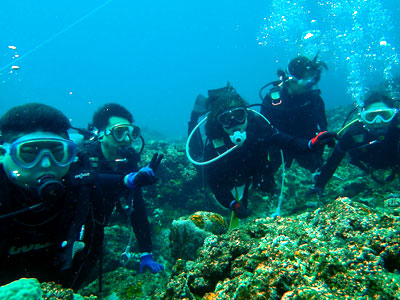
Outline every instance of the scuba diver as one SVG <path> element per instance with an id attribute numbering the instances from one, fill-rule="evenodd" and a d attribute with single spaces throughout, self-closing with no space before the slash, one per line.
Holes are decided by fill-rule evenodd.
<path id="1" fill-rule="evenodd" d="M 260 91 L 260 96 L 263 105 L 260 112 L 269 120 L 274 127 L 286 133 L 295 137 L 309 139 L 320 132 L 327 131 L 327 122 L 324 102 L 320 95 L 321 91 L 315 88 L 320 79 L 321 75 L 323 69 L 327 69 L 327 65 L 323 62 L 318 60 L 318 54 L 311 60 L 304 56 L 298 56 L 291 60 L 288 66 L 287 73 L 282 70 L 278 70 L 279 80 L 266 84 Z M 323 164 L 323 147 L 317 151 L 309 153 L 296 153 L 288 149 L 284 151 L 284 157 L 287 168 L 289 168 L 294 158 L 300 166 L 308 170 L 312 173 L 316 172 Z M 275 157 L 274 161 L 279 161 L 280 154 L 278 149 L 271 149 L 271 156 Z M 264 97 L 262 94 L 263 90 L 267 87 L 272 85 L 272 87 Z M 276 171 L 279 167 L 278 163 L 273 167 Z"/>
<path id="2" fill-rule="evenodd" d="M 400 153 L 399 149 L 400 135 L 400 124 L 398 116 L 398 108 L 395 107 L 395 101 L 391 98 L 381 92 L 373 91 L 368 94 L 362 106 L 359 111 L 359 118 L 351 122 L 341 130 L 343 133 L 333 151 L 322 168 L 320 173 L 317 177 L 314 187 L 308 191 L 308 195 L 317 194 L 322 197 L 325 186 L 332 176 L 346 154 L 349 154 L 351 163 L 372 176 L 375 181 L 382 183 L 392 181 L 399 172 L 399 165 Z M 391 169 L 392 171 L 388 177 L 382 180 L 374 176 L 374 171 L 381 169 Z"/>
<path id="3" fill-rule="evenodd" d="M 255 110 L 250 109 L 244 99 L 228 84 L 228 86 L 217 90 L 210 90 L 208 98 L 197 98 L 196 102 L 200 99 L 201 105 L 195 104 L 195 109 L 202 106 L 203 111 L 209 109 L 209 114 L 191 130 L 186 146 L 186 152 L 190 161 L 198 166 L 203 166 L 208 184 L 219 203 L 224 207 L 232 210 L 238 218 L 246 218 L 251 212 L 247 208 L 247 199 L 248 191 L 251 185 L 269 193 L 274 185 L 274 175 L 272 171 L 267 149 L 272 145 L 301 153 L 316 151 L 320 149 L 326 144 L 332 142 L 337 134 L 328 132 L 322 132 L 310 140 L 293 137 L 281 132 L 270 125 L 267 119 Z M 198 129 L 205 122 L 205 132 L 207 139 L 204 144 L 204 154 L 200 154 L 203 150 L 194 148 L 202 145 L 201 135 Z M 243 195 L 239 200 L 237 189 L 244 186 Z M 190 130 L 196 121 L 192 113 L 192 119 L 188 126 Z M 194 115 L 202 113 L 196 111 Z"/>
<path id="4" fill-rule="evenodd" d="M 144 146 L 144 142 L 141 136 L 139 127 L 133 124 L 133 116 L 127 109 L 117 103 L 108 103 L 99 108 L 94 114 L 92 122 L 94 127 L 98 130 L 98 137 L 90 142 L 84 143 L 84 147 L 89 156 L 90 163 L 94 171 L 101 177 L 112 178 L 113 176 L 120 179 L 117 184 L 100 184 L 94 192 L 98 194 L 95 198 L 100 200 L 97 206 L 96 216 L 102 215 L 102 224 L 106 226 L 115 207 L 124 213 L 130 221 L 133 231 L 137 239 L 141 254 L 140 263 L 140 273 L 148 269 L 154 274 L 165 268 L 153 260 L 151 234 L 144 200 L 142 194 L 142 187 L 154 184 L 157 180 L 154 173 L 163 158 L 162 154 L 155 153 L 150 164 L 140 169 L 138 167 L 141 152 Z M 131 257 L 130 241 L 120 258 L 121 264 L 125 265 Z M 142 148 L 138 153 L 132 146 L 133 142 L 142 139 Z M 110 179 L 99 180 L 104 183 Z"/>
<path id="5" fill-rule="evenodd" d="M 2 143 L 0 147 L 0 237 L 0 286 L 23 277 L 34 277 L 41 281 L 54 281 L 66 287 L 77 289 L 84 279 L 84 275 L 92 266 L 86 262 L 92 260 L 94 253 L 91 249 L 95 240 L 99 238 L 91 225 L 92 221 L 89 214 L 91 187 L 81 180 L 87 175 L 73 166 L 79 163 L 76 144 L 69 139 L 68 130 L 71 124 L 62 112 L 52 107 L 37 103 L 29 103 L 12 108 L 0 118 L 0 129 L 2 136 Z"/>

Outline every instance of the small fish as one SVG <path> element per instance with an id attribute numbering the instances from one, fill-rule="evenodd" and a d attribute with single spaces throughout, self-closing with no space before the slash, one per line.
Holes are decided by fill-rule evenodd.
<path id="1" fill-rule="evenodd" d="M 21 68 L 18 66 L 12 66 L 11 69 L 13 70 L 17 70 Z"/>
<path id="2" fill-rule="evenodd" d="M 11 45 L 7 47 L 10 49 L 14 50 L 18 49 L 14 46 Z"/>

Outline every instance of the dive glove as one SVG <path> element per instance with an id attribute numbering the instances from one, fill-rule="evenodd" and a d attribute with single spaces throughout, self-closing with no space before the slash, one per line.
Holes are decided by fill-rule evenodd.
<path id="1" fill-rule="evenodd" d="M 335 140 L 337 137 L 337 133 L 333 132 L 324 131 L 319 133 L 313 138 L 308 142 L 308 147 L 312 150 L 317 150 L 323 148 L 323 146 L 327 145 L 330 147 L 334 147 L 335 145 Z"/>
<path id="2" fill-rule="evenodd" d="M 154 261 L 151 253 L 145 253 L 141 255 L 140 260 L 140 268 L 139 273 L 143 273 L 147 267 L 153 274 L 155 274 L 159 272 L 159 271 L 164 270 L 164 266 Z"/>
<path id="3" fill-rule="evenodd" d="M 161 154 L 155 153 L 152 158 L 151 162 L 146 166 L 142 168 L 137 172 L 132 172 L 125 176 L 124 181 L 125 184 L 128 188 L 133 189 L 138 188 L 136 187 L 141 187 L 154 184 L 157 180 L 154 173 L 158 167 L 164 156 Z"/>

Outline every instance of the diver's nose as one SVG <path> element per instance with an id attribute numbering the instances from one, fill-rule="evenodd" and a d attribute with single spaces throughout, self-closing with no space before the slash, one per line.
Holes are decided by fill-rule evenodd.
<path id="1" fill-rule="evenodd" d="M 45 168 L 49 168 L 51 166 L 51 162 L 49 158 L 46 156 L 42 158 L 41 163 L 41 167 Z"/>

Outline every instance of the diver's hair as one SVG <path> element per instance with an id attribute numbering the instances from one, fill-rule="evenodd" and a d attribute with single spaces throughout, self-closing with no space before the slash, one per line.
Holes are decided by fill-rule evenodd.
<path id="1" fill-rule="evenodd" d="M 236 92 L 224 91 L 219 94 L 216 100 L 211 103 L 211 110 L 208 116 L 205 128 L 205 132 L 208 138 L 212 140 L 226 136 L 226 134 L 222 127 L 217 118 L 219 114 L 232 107 L 247 107 L 248 103 L 238 94 Z"/>
<path id="2" fill-rule="evenodd" d="M 363 103 L 363 106 L 364 108 L 374 103 L 381 102 L 385 104 L 389 107 L 394 107 L 395 103 L 395 101 L 387 95 L 385 93 L 374 91 L 372 91 L 367 94 Z"/>
<path id="3" fill-rule="evenodd" d="M 49 132 L 68 137 L 68 129 L 71 127 L 70 122 L 66 116 L 59 110 L 53 107 L 39 103 L 27 103 L 27 104 L 16 106 L 7 111 L 0 119 L 0 130 L 5 142 L 10 142 L 22 134 L 27 134 L 39 131 Z"/>
<path id="4" fill-rule="evenodd" d="M 314 60 L 311 60 L 305 56 L 300 55 L 296 57 L 291 60 L 288 66 L 288 71 L 289 75 L 293 76 L 298 79 L 302 79 L 307 70 L 315 71 L 316 75 L 315 82 L 318 83 L 320 79 L 321 73 L 323 68 L 328 71 L 328 67 L 326 63 L 322 61 L 318 60 L 319 52 L 318 52 L 313 59 Z"/>
<path id="5" fill-rule="evenodd" d="M 101 107 L 95 112 L 93 116 L 92 123 L 98 130 L 103 131 L 107 126 L 111 117 L 120 117 L 126 119 L 132 124 L 134 120 L 132 114 L 124 107 L 116 103 L 107 103 Z"/>

